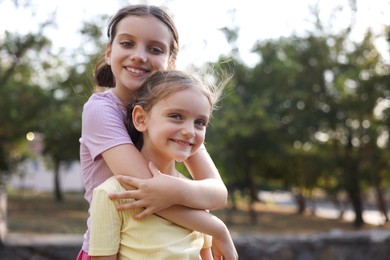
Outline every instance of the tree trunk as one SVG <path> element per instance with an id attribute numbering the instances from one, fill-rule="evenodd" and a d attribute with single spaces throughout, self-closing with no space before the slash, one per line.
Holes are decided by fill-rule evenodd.
<path id="1" fill-rule="evenodd" d="M 235 192 L 233 189 L 230 196 L 231 200 L 231 209 L 234 211 L 238 210 L 237 209 L 237 202 L 235 194 Z"/>
<path id="2" fill-rule="evenodd" d="M 250 190 L 250 211 L 251 223 L 254 225 L 258 224 L 257 223 L 257 213 L 255 207 L 256 203 L 258 200 L 257 191 L 256 186 L 253 180 L 250 175 L 248 186 L 249 184 Z"/>
<path id="3" fill-rule="evenodd" d="M 247 184 L 250 190 L 249 189 L 250 193 L 250 197 L 252 202 L 253 203 L 258 201 L 258 189 L 257 191 L 256 185 L 251 175 L 250 175 L 247 181 Z"/>
<path id="4" fill-rule="evenodd" d="M 54 171 L 54 192 L 55 200 L 59 202 L 62 202 L 63 200 L 63 196 L 60 184 L 60 162 L 59 160 L 55 160 Z"/>
<path id="5" fill-rule="evenodd" d="M 364 225 L 363 214 L 363 208 L 361 195 L 361 191 L 359 182 L 360 178 L 356 175 L 360 174 L 357 172 L 358 170 L 356 165 L 351 164 L 350 167 L 346 168 L 347 174 L 347 185 L 346 189 L 353 208 L 355 214 L 354 225 L 357 229 L 358 228 Z"/>
<path id="6" fill-rule="evenodd" d="M 336 209 L 338 209 L 338 219 L 341 220 L 343 219 L 345 211 L 345 207 L 344 202 L 337 197 L 337 193 L 335 196 L 332 196 L 331 200 L 333 203 Z"/>
<path id="7" fill-rule="evenodd" d="M 253 200 L 250 204 L 250 216 L 252 225 L 257 225 L 257 212 L 255 208 L 255 203 Z"/>
<path id="8" fill-rule="evenodd" d="M 303 214 L 305 212 L 306 206 L 306 202 L 305 198 L 300 190 L 299 190 L 294 193 L 294 197 L 296 201 L 297 207 L 297 214 Z"/>
<path id="9" fill-rule="evenodd" d="M 363 208 L 361 196 L 360 180 L 359 171 L 359 161 L 355 160 L 353 154 L 353 149 L 351 136 L 348 137 L 349 141 L 345 152 L 346 152 L 344 160 L 345 182 L 345 186 L 355 214 L 355 217 L 353 225 L 358 228 L 364 225 L 363 214 Z"/>
<path id="10" fill-rule="evenodd" d="M 363 209 L 362 205 L 361 194 L 359 186 L 357 186 L 349 188 L 348 193 L 354 210 L 355 216 L 354 223 L 353 223 L 356 228 L 358 228 L 364 225 L 363 214 Z"/>
<path id="11" fill-rule="evenodd" d="M 228 207 L 225 207 L 224 211 L 225 213 L 226 224 L 230 225 L 233 224 L 233 213 L 236 212 L 237 208 L 235 194 L 235 189 L 230 187 L 228 188 L 229 194 L 228 199 L 230 202 Z"/>
<path id="12" fill-rule="evenodd" d="M 382 189 L 381 188 L 381 179 L 378 171 L 375 171 L 373 174 L 374 182 L 374 186 L 376 194 L 378 208 L 384 217 L 385 221 L 385 223 L 387 223 L 389 222 L 389 218 L 387 212 L 387 206 L 384 198 Z"/>
<path id="13" fill-rule="evenodd" d="M 244 172 L 246 172 L 245 177 L 245 183 L 246 187 L 249 187 L 249 194 L 250 198 L 249 207 L 249 211 L 251 222 L 253 225 L 257 224 L 257 213 L 255 209 L 255 202 L 258 201 L 257 191 L 255 182 L 254 181 L 253 177 L 249 168 Z"/>
<path id="14" fill-rule="evenodd" d="M 312 204 L 311 207 L 311 212 L 310 212 L 312 216 L 315 216 L 316 215 L 317 205 L 317 201 L 314 195 L 313 194 L 313 189 L 310 189 L 309 192 L 309 197 Z"/>

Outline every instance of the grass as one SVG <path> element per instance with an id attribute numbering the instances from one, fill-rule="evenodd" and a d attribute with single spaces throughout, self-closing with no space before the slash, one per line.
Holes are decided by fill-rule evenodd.
<path id="1" fill-rule="evenodd" d="M 33 193 L 30 192 L 22 194 L 8 194 L 8 228 L 9 232 L 15 232 L 40 233 L 44 234 L 49 233 L 80 234 L 84 233 L 86 226 L 86 220 L 88 216 L 87 210 L 88 208 L 87 203 L 83 198 L 83 194 L 73 193 L 67 193 L 63 202 L 56 202 L 53 198 L 53 194 L 43 193 Z"/>
<path id="2" fill-rule="evenodd" d="M 36 193 L 26 192 L 22 194 L 13 192 L 8 194 L 8 226 L 9 232 L 28 233 L 36 233 L 45 234 L 52 233 L 75 234 L 83 234 L 86 228 L 87 210 L 87 203 L 83 198 L 83 194 L 75 193 L 66 193 L 63 202 L 56 202 L 51 193 Z M 227 223 L 230 231 L 235 235 L 273 234 L 277 235 L 286 234 L 307 234 L 328 232 L 335 229 L 344 230 L 354 230 L 351 223 L 339 220 L 332 219 L 325 219 L 308 214 L 300 215 L 296 214 L 293 208 L 283 208 L 273 205 L 269 205 L 261 203 L 256 203 L 255 208 L 257 223 L 253 223 L 246 204 L 242 203 L 237 205 L 237 210 L 234 211 L 230 209 L 212 212 Z M 369 225 L 365 225 L 363 229 L 378 228 L 375 226 Z"/>
<path id="3" fill-rule="evenodd" d="M 352 223 L 336 219 L 326 219 L 310 214 L 305 214 L 301 215 L 296 213 L 294 207 L 281 207 L 273 204 L 268 205 L 261 203 L 257 203 L 254 208 L 255 208 L 257 224 L 252 223 L 252 219 L 249 213 L 248 206 L 244 204 L 238 205 L 238 210 L 229 214 L 231 214 L 232 224 L 228 221 L 226 210 L 221 212 L 216 212 L 215 214 L 227 223 L 231 232 L 237 235 L 254 235 L 258 234 L 271 235 L 288 235 L 305 234 L 326 233 L 335 230 L 341 230 L 348 231 L 357 230 L 353 227 Z M 376 226 L 366 224 L 362 229 L 368 229 L 377 228 Z"/>

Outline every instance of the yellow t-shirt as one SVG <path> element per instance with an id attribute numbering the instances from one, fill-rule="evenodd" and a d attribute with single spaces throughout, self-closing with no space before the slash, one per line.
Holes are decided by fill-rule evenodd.
<path id="1" fill-rule="evenodd" d="M 111 177 L 103 183 L 94 189 L 90 210 L 91 214 L 90 241 L 88 254 L 92 256 L 102 256 L 118 254 L 118 259 L 178 259 L 182 260 L 189 259 L 200 259 L 200 249 L 211 247 L 211 237 L 198 232 L 186 229 L 156 215 L 149 216 L 140 220 L 136 220 L 132 216 L 140 211 L 139 209 L 118 211 L 115 206 L 117 204 L 127 202 L 124 200 L 113 201 L 108 198 L 108 193 L 125 191 L 115 177 Z"/>

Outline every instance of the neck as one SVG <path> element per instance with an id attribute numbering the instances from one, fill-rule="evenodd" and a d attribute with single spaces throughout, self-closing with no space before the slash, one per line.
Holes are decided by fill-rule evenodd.
<path id="1" fill-rule="evenodd" d="M 132 98 L 133 94 L 128 91 L 124 91 L 118 87 L 116 87 L 112 89 L 112 91 L 117 97 L 121 102 L 124 107 L 128 107 L 127 106 L 130 102 Z"/>
<path id="2" fill-rule="evenodd" d="M 154 163 L 161 173 L 177 177 L 177 171 L 175 165 L 175 160 L 164 158 L 163 158 L 159 155 L 149 151 L 148 150 L 145 146 L 141 149 L 141 153 L 145 158 L 148 162 L 150 161 Z"/>

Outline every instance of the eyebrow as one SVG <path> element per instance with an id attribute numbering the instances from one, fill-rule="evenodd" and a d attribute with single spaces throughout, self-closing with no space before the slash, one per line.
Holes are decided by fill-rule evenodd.
<path id="1" fill-rule="evenodd" d="M 162 111 L 164 111 L 168 113 L 170 112 L 173 113 L 171 112 L 187 113 L 190 111 L 188 110 L 179 108 L 171 107 L 169 108 L 167 108 Z M 196 117 L 201 118 L 199 119 L 209 120 L 210 116 L 210 115 L 201 114 L 197 114 Z"/>
<path id="2" fill-rule="evenodd" d="M 135 38 L 137 37 L 131 34 L 125 33 L 118 33 L 117 36 L 118 38 L 123 37 L 123 38 L 126 37 Z M 168 49 L 169 47 L 170 46 L 161 41 L 152 39 L 147 40 L 153 43 L 163 45 L 167 47 Z"/>

